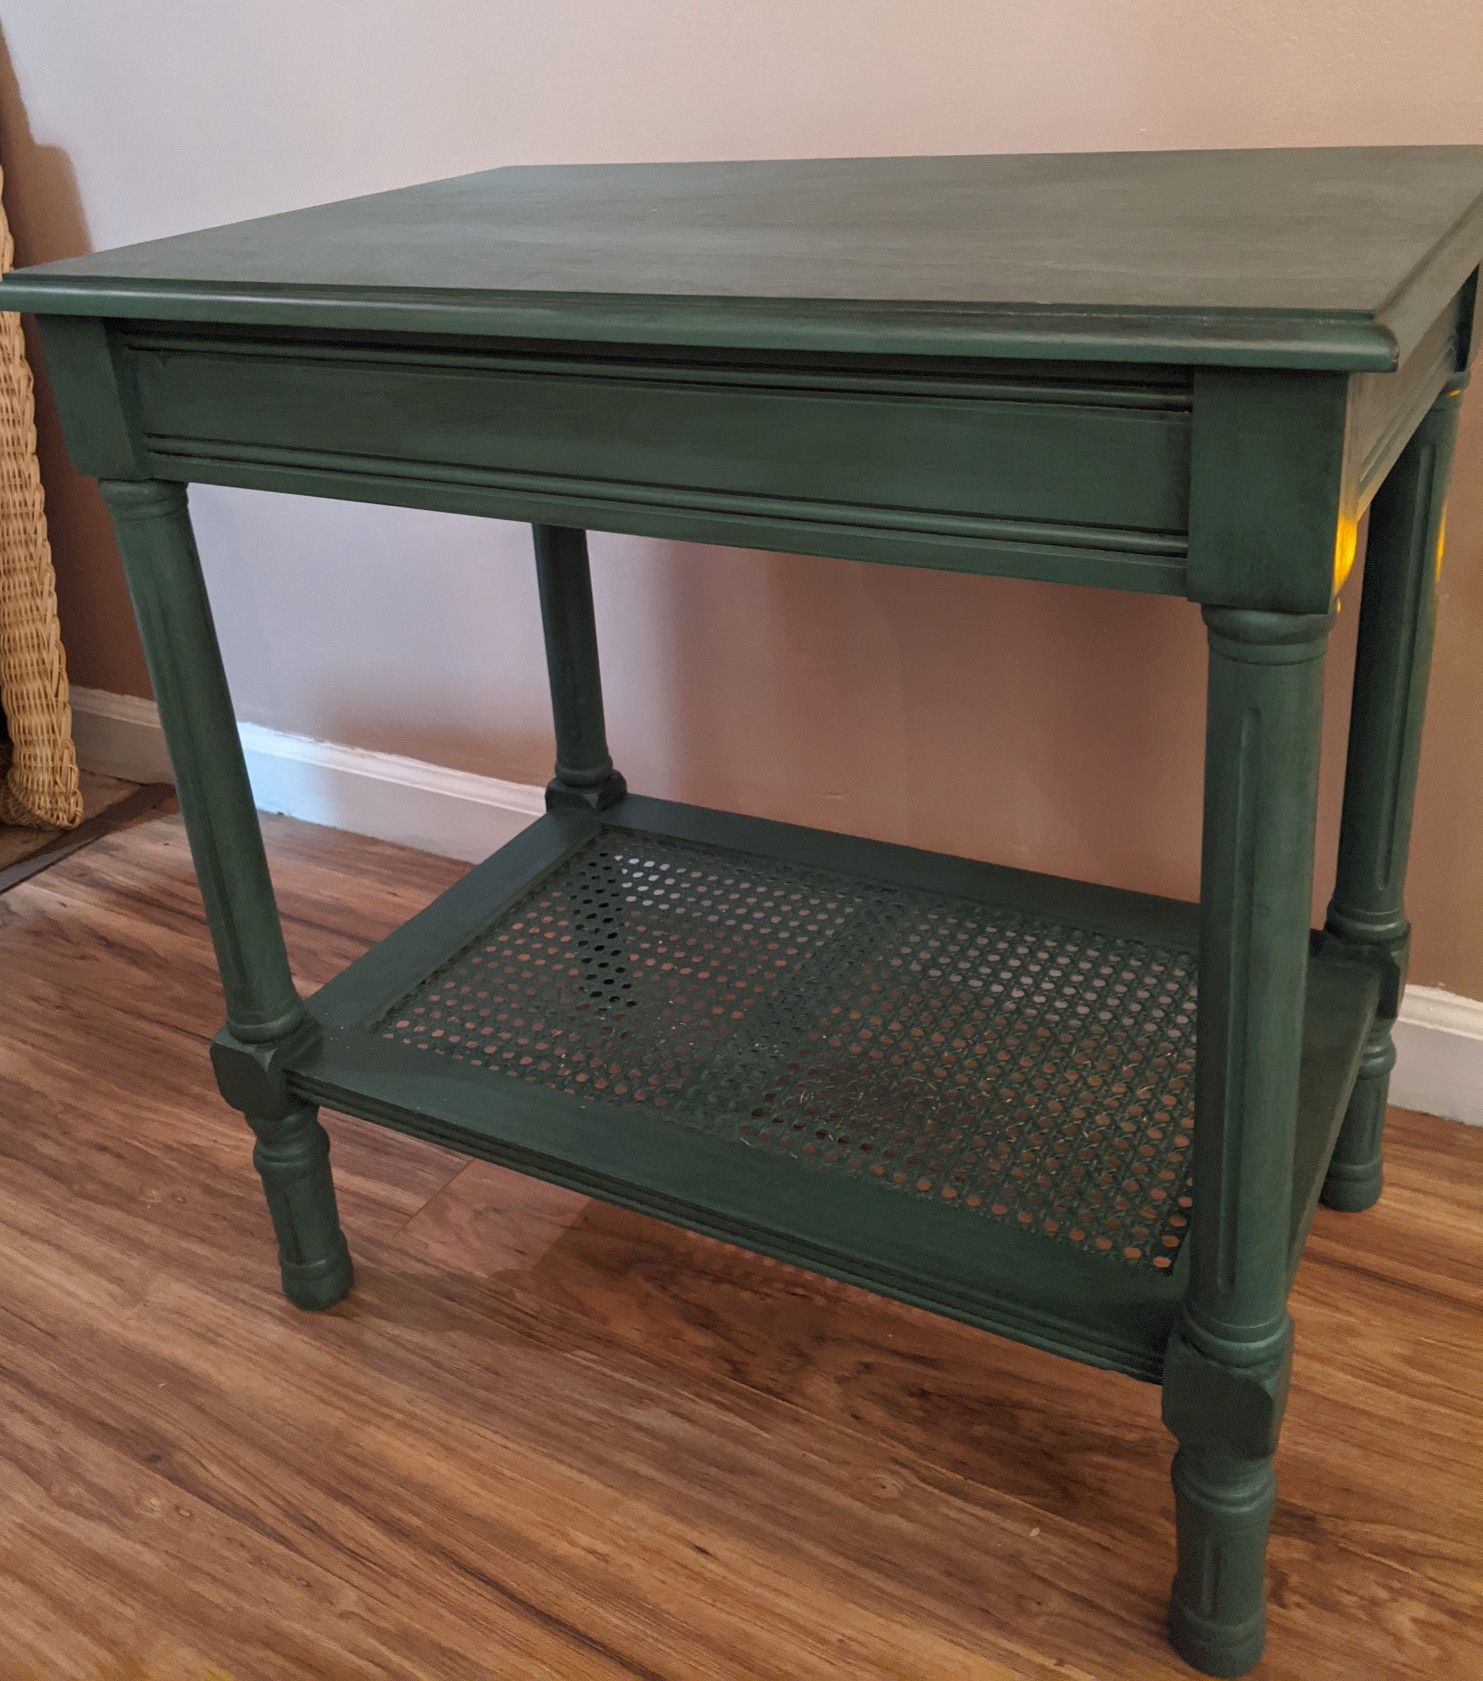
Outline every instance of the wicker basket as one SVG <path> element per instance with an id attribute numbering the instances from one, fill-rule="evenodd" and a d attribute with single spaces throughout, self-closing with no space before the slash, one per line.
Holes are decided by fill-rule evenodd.
<path id="1" fill-rule="evenodd" d="M 55 584 L 36 449 L 33 384 L 18 314 L 0 312 L 0 694 L 11 739 L 10 760 L 0 787 L 0 821 L 31 827 L 72 828 L 82 821 L 83 809 L 72 731 L 68 683 L 57 613 Z M 5 212 L 0 206 L 0 274 L 13 266 L 13 242 Z"/>

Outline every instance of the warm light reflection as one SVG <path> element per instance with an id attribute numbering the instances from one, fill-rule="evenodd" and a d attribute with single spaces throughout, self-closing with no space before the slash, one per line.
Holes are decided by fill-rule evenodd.
<path id="1" fill-rule="evenodd" d="M 1445 504 L 1439 517 L 1435 553 L 1435 575 L 1439 581 L 1443 564 L 1446 536 L 1446 509 Z"/>
<path id="2" fill-rule="evenodd" d="M 1337 597 L 1351 573 L 1356 556 L 1358 523 L 1356 517 L 1348 516 L 1340 519 L 1336 530 L 1333 577 L 1333 595 Z"/>

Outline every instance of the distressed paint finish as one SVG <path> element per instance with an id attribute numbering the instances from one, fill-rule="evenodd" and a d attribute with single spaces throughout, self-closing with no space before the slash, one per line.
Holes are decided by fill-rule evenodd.
<path id="1" fill-rule="evenodd" d="M 127 384 L 140 415 L 142 470 L 157 477 L 424 506 L 574 529 L 588 528 L 1155 592 L 1184 592 L 1191 411 L 1190 377 L 1182 370 L 1125 370 L 1063 362 L 926 362 L 831 356 L 680 359 L 673 351 L 554 352 L 550 346 L 451 347 L 334 339 L 307 364 L 293 341 L 123 324 L 115 336 L 115 375 Z"/>
<path id="2" fill-rule="evenodd" d="M 1164 1418 L 1180 1443 L 1173 1470 L 1180 1543 L 1169 1627 L 1180 1652 L 1209 1675 L 1241 1675 L 1258 1660 L 1265 1638 L 1263 1559 L 1276 1486 L 1272 1468 L 1291 1357 L 1286 1233 L 1290 1219 L 1314 839 L 1324 656 L 1331 617 L 1205 609 L 1210 648 L 1202 884 L 1195 1188 L 1189 1283 L 1165 1367 Z"/>
<path id="3" fill-rule="evenodd" d="M 330 1308 L 342 1299 L 353 1283 L 353 1266 L 340 1226 L 330 1167 L 328 1137 L 313 1106 L 296 1105 L 281 1115 L 246 1116 L 257 1136 L 252 1159 L 261 1177 L 277 1241 L 281 1278 L 286 1296 L 299 1308 L 313 1310 Z"/>
<path id="4" fill-rule="evenodd" d="M 1404 910 L 1404 883 L 1436 613 L 1436 584 L 1442 561 L 1446 493 L 1463 383 L 1451 380 L 1415 432 L 1373 503 L 1359 628 L 1341 833 L 1334 894 L 1328 909 L 1325 928 L 1335 939 L 1376 958 L 1387 972 L 1380 1010 L 1367 1041 L 1360 1073 L 1322 1192 L 1328 1206 L 1362 1212 L 1378 1199 L 1382 1182 L 1382 1137 L 1389 1078 L 1396 1059 L 1392 1032 L 1403 986 L 1410 929 Z"/>
<path id="5" fill-rule="evenodd" d="M 1285 1325 L 1286 1269 L 1266 1238 L 1288 1215 L 1314 844 L 1323 658 L 1331 621 L 1328 615 L 1274 615 L 1206 608 L 1210 652 L 1202 882 L 1196 1179 L 1210 1188 L 1194 1214 L 1190 1291 L 1183 1320 L 1191 1340 L 1213 1353 L 1267 1346 Z"/>
<path id="6" fill-rule="evenodd" d="M 328 1161 L 328 1141 L 314 1110 L 288 1097 L 281 1075 L 282 1056 L 309 1043 L 316 1032 L 290 975 L 271 881 L 182 487 L 145 481 L 103 480 L 102 490 L 116 529 L 160 715 L 169 744 L 176 784 L 225 995 L 227 1025 L 215 1054 L 226 1045 L 257 1078 L 242 1107 L 259 1138 L 254 1151 L 277 1235 L 284 1290 L 298 1306 L 331 1307 L 351 1286 L 352 1266 L 338 1220 Z"/>
<path id="7" fill-rule="evenodd" d="M 79 467 L 107 482 L 221 969 L 228 1018 L 211 1051 L 222 1093 L 252 1123 L 286 1291 L 301 1307 L 329 1307 L 351 1283 L 317 1104 L 339 1109 L 1060 1353 L 1163 1384 L 1179 1529 L 1170 1632 L 1180 1652 L 1210 1675 L 1242 1674 L 1262 1651 L 1264 1561 L 1292 1339 L 1286 1300 L 1321 1185 L 1339 1206 L 1364 1207 L 1378 1188 L 1378 1120 L 1406 943 L 1401 896 L 1456 387 L 1476 347 L 1477 264 L 1483 249 L 1483 149 L 1384 150 L 506 170 L 65 263 L 0 282 L 0 304 L 40 311 L 67 438 Z M 863 883 L 950 894 L 1200 953 L 1192 1232 L 1169 1270 L 1123 1266 L 857 1178 L 801 1177 L 786 1159 L 560 1092 L 430 1067 L 371 1024 L 573 851 L 612 828 L 827 869 Z M 1210 644 L 1204 863 L 1199 908 L 628 795 L 607 751 L 586 528 L 1182 595 L 1203 606 Z M 292 985 L 181 486 L 200 481 L 447 509 L 532 522 L 558 747 L 547 815 L 305 1002 Z M 1322 653 L 1359 521 L 1374 497 L 1338 886 L 1324 935 L 1308 931 Z"/>
<path id="8" fill-rule="evenodd" d="M 1483 147 L 1392 147 L 756 161 L 504 168 L 51 264 L 18 277 L 29 307 L 108 316 L 556 341 L 1003 357 L 1046 355 L 1133 363 L 1391 370 L 1468 278 L 1483 240 Z"/>
<path id="9" fill-rule="evenodd" d="M 104 480 L 101 489 L 115 525 L 132 600 L 147 655 L 153 689 L 171 751 L 174 772 L 221 975 L 229 1027 L 240 1040 L 256 1043 L 286 1038 L 304 1022 L 302 1004 L 291 977 L 237 729 L 183 489 L 173 484 Z"/>
<path id="10" fill-rule="evenodd" d="M 537 526 L 533 532 L 556 740 L 556 772 L 547 792 L 548 805 L 573 804 L 599 810 L 616 803 L 627 790 L 623 777 L 615 771 L 607 743 L 596 629 L 585 533 L 567 528 Z"/>

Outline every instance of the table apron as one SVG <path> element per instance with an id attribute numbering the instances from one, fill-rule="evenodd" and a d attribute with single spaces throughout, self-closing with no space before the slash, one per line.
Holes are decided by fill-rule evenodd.
<path id="1" fill-rule="evenodd" d="M 152 475 L 440 507 L 543 522 L 1182 594 L 1189 500 L 1190 402 L 1187 382 L 1026 378 L 980 372 L 945 376 L 408 350 L 384 347 L 310 347 L 130 333 L 119 347 L 146 461 Z"/>

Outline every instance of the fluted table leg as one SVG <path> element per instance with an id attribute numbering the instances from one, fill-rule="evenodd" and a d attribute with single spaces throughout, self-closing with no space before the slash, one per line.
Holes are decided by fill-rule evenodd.
<path id="1" fill-rule="evenodd" d="M 254 1154 L 277 1235 L 284 1291 L 298 1307 L 331 1307 L 350 1287 L 353 1271 L 338 1219 L 328 1160 L 328 1140 L 314 1110 L 285 1091 L 280 1068 L 283 1049 L 308 1040 L 314 1030 L 291 978 L 268 867 L 182 486 L 166 481 L 104 480 L 102 488 L 116 528 L 225 994 L 227 1025 L 212 1050 L 224 1096 L 243 1112 L 259 1138 Z"/>
<path id="2" fill-rule="evenodd" d="M 1443 540 L 1444 507 L 1462 386 L 1455 382 L 1435 401 L 1372 503 L 1360 618 L 1336 884 L 1326 919 L 1326 932 L 1382 961 L 1388 978 L 1322 1192 L 1326 1205 L 1356 1212 L 1374 1205 L 1382 1186 L 1382 1137 L 1390 1076 L 1395 1060 L 1392 1031 L 1404 984 L 1410 930 L 1402 900 L 1435 621 L 1436 583 Z"/>
<path id="3" fill-rule="evenodd" d="M 1291 1326 L 1286 1307 L 1288 1236 L 1312 879 L 1322 668 L 1330 617 L 1206 608 L 1210 649 L 1190 1283 L 1164 1368 L 1164 1418 L 1180 1444 L 1173 1470 L 1178 1529 L 1178 1563 L 1169 1615 L 1176 1650 L 1207 1675 L 1238 1676 L 1257 1663 L 1265 1640 L 1264 1563 L 1275 1485 L 1272 1466 L 1290 1367 Z"/>

